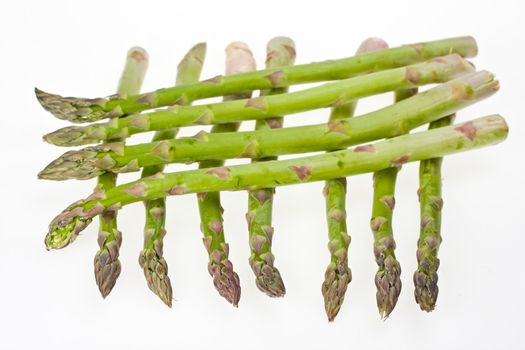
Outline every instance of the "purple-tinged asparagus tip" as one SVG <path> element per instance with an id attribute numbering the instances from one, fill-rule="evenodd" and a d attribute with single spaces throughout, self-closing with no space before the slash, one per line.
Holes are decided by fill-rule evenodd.
<path id="1" fill-rule="evenodd" d="M 216 249 L 210 256 L 212 257 L 212 261 L 209 262 L 208 266 L 208 270 L 213 279 L 213 283 L 219 294 L 235 307 L 237 307 L 240 299 L 241 291 L 239 276 L 238 276 L 233 269 L 233 265 L 227 257 L 223 253 Z"/>
<path id="2" fill-rule="evenodd" d="M 61 119 L 79 123 L 96 121 L 106 117 L 117 117 L 123 115 L 122 111 L 118 108 L 110 112 L 106 112 L 101 109 L 106 105 L 107 99 L 101 98 L 97 99 L 93 99 L 70 97 L 61 97 L 63 96 L 48 93 L 37 88 L 35 88 L 35 94 L 42 107 L 59 119 Z"/>
<path id="3" fill-rule="evenodd" d="M 327 268 L 325 274 L 325 279 L 322 285 L 322 293 L 324 300 L 325 309 L 329 322 L 333 322 L 335 318 L 338 314 L 344 301 L 344 300 L 348 285 L 352 279 L 351 270 L 347 267 L 346 260 L 338 266 L 335 262 L 330 263 Z"/>
<path id="4" fill-rule="evenodd" d="M 139 257 L 139 263 L 143 270 L 148 286 L 168 307 L 172 307 L 172 288 L 170 279 L 168 275 L 168 268 L 167 263 L 163 257 L 154 249 L 144 249 Z"/>

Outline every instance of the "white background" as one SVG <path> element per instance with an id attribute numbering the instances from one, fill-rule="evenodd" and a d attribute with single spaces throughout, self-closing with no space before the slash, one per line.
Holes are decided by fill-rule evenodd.
<path id="1" fill-rule="evenodd" d="M 0 349 L 143 349 L 148 347 L 236 349 L 299 348 L 410 349 L 523 348 L 524 289 L 523 251 L 525 246 L 524 217 L 524 79 L 523 1 L 400 1 L 253 1 L 125 1 L 5 1 L 0 8 L 1 189 L 0 252 Z M 106 301 L 100 297 L 94 281 L 92 261 L 97 248 L 95 221 L 70 248 L 46 253 L 43 242 L 48 222 L 69 203 L 90 193 L 94 181 L 46 182 L 36 180 L 36 173 L 65 150 L 41 142 L 42 134 L 66 125 L 41 109 L 33 95 L 33 87 L 68 95 L 93 97 L 114 93 L 128 47 L 141 44 L 150 53 L 150 65 L 143 91 L 171 85 L 178 60 L 195 42 L 208 41 L 208 53 L 203 79 L 223 72 L 224 48 L 231 40 L 246 40 L 256 55 L 259 67 L 263 67 L 266 41 L 276 35 L 288 35 L 296 41 L 299 63 L 350 56 L 364 37 L 379 36 L 395 45 L 462 35 L 475 35 L 481 49 L 474 61 L 478 68 L 493 71 L 502 83 L 499 94 L 458 114 L 459 122 L 498 112 L 507 118 L 511 129 L 508 140 L 497 146 L 447 158 L 443 164 L 444 200 L 439 299 L 435 312 L 426 314 L 414 302 L 412 278 L 419 224 L 417 196 L 417 163 L 405 166 L 399 177 L 394 227 L 402 270 L 403 289 L 396 309 L 386 323 L 380 320 L 375 303 L 374 275 L 376 267 L 372 253 L 372 236 L 368 225 L 371 208 L 371 176 L 365 175 L 349 179 L 348 196 L 349 229 L 353 239 L 349 252 L 353 278 L 343 308 L 333 325 L 326 321 L 320 287 L 329 257 L 326 247 L 326 228 L 321 183 L 278 189 L 274 211 L 274 253 L 288 290 L 285 299 L 271 300 L 257 290 L 247 261 L 249 254 L 245 219 L 246 193 L 224 193 L 226 235 L 231 247 L 231 258 L 241 278 L 242 296 L 239 309 L 233 308 L 216 294 L 206 268 L 207 258 L 202 245 L 195 197 L 191 195 L 170 199 L 165 250 L 176 300 L 172 309 L 166 308 L 148 289 L 137 261 L 142 242 L 143 209 L 141 203 L 125 208 L 118 217 L 125 238 L 120 257 L 124 268 L 116 286 Z M 287 117 L 286 125 L 324 122 L 328 116 L 325 110 Z M 357 113 L 376 109 L 392 101 L 390 94 L 362 101 Z M 134 180 L 137 174 L 127 174 L 122 181 Z M 198 131 L 189 127 L 184 136 Z M 150 135 L 133 140 L 145 141 Z M 242 128 L 253 128 L 252 122 Z"/>

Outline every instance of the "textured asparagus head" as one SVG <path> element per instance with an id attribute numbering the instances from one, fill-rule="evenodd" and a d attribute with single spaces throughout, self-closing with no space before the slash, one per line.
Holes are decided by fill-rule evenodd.
<path id="1" fill-rule="evenodd" d="M 102 109 L 107 102 L 107 99 L 103 98 L 93 99 L 69 97 L 63 97 L 59 95 L 48 93 L 37 88 L 35 88 L 35 94 L 39 102 L 45 110 L 51 113 L 57 118 L 74 122 L 86 122 L 99 119 L 109 114 Z M 123 115 L 122 110 L 117 106 L 113 111 L 109 113 L 111 117 L 118 117 Z"/>
<path id="2" fill-rule="evenodd" d="M 97 203 L 88 210 L 84 211 L 82 205 L 85 201 L 80 201 L 73 204 L 52 220 L 49 226 L 49 231 L 45 238 L 45 242 L 47 250 L 64 248 L 75 240 L 80 232 L 86 228 L 91 222 L 94 217 L 103 212 L 104 208 L 101 204 Z"/>
<path id="3" fill-rule="evenodd" d="M 94 267 L 96 283 L 103 298 L 107 297 L 115 285 L 121 271 L 121 264 L 118 258 L 120 246 L 122 241 L 122 233 L 115 228 L 111 232 L 103 231 L 99 232 L 98 243 L 101 248 L 96 254 L 94 258 Z M 111 212 L 103 213 L 102 216 L 108 214 L 112 216 L 116 214 L 112 210 Z"/>
<path id="4" fill-rule="evenodd" d="M 97 143 L 101 140 L 107 139 L 106 127 L 94 124 L 92 125 L 82 127 L 78 126 L 70 126 L 59 129 L 43 136 L 43 140 L 48 143 L 59 146 L 64 146 L 68 147 L 73 146 Z M 121 136 L 127 136 L 124 132 L 120 132 Z"/>
<path id="5" fill-rule="evenodd" d="M 123 143 L 113 143 L 111 144 L 104 144 L 93 147 L 89 147 L 76 151 L 69 151 L 65 153 L 60 157 L 53 161 L 38 174 L 38 178 L 49 180 L 84 179 L 88 179 L 102 174 L 106 170 L 112 169 L 116 162 L 109 156 L 99 157 L 99 152 L 106 152 L 110 151 L 118 153 L 123 149 Z M 139 167 L 132 167 L 135 172 Z"/>
<path id="6" fill-rule="evenodd" d="M 374 252 L 377 263 L 379 267 L 375 277 L 375 282 L 377 289 L 376 298 L 377 304 L 380 314 L 383 319 L 387 318 L 393 310 L 397 302 L 402 286 L 400 277 L 401 269 L 399 262 L 395 258 L 393 251 L 395 248 L 395 242 L 391 237 L 387 237 L 374 246 Z M 373 221 L 372 226 L 379 224 Z"/>
<path id="7" fill-rule="evenodd" d="M 419 247 L 417 251 L 418 268 L 413 277 L 415 288 L 414 292 L 416 301 L 422 310 L 429 312 L 433 311 L 435 307 L 439 291 L 438 284 L 438 276 L 437 271 L 439 267 L 440 260 L 437 257 L 437 250 L 441 241 L 433 237 L 426 237 L 423 242 L 418 242 Z"/>
<path id="8" fill-rule="evenodd" d="M 170 280 L 168 276 L 168 266 L 166 261 L 163 257 L 163 249 L 161 240 L 155 240 L 153 247 L 144 249 L 139 256 L 139 263 L 143 270 L 148 286 L 167 306 L 172 307 L 172 289 Z M 153 232 L 152 229 L 145 229 L 145 242 L 149 242 Z M 164 236 L 166 232 L 164 229 L 161 234 Z"/>

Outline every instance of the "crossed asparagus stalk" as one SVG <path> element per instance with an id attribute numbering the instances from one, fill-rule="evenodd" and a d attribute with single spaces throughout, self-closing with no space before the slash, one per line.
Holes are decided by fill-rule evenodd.
<path id="1" fill-rule="evenodd" d="M 248 190 L 250 261 L 257 287 L 272 298 L 285 295 L 285 287 L 271 251 L 274 229 L 271 222 L 274 187 L 324 180 L 330 258 L 322 288 L 328 320 L 334 320 L 342 305 L 351 274 L 348 264 L 349 236 L 346 225 L 346 176 L 374 172 L 374 195 L 371 225 L 374 237 L 374 253 L 378 268 L 376 279 L 378 309 L 384 319 L 394 310 L 401 289 L 400 266 L 396 259 L 392 223 L 396 176 L 403 163 L 421 161 L 419 197 L 421 206 L 421 229 L 417 253 L 418 267 L 414 275 L 416 301 L 425 312 L 434 310 L 438 294 L 437 277 L 441 214 L 441 156 L 502 142 L 509 129 L 501 116 L 493 115 L 451 126 L 456 111 L 496 93 L 500 85 L 488 71 L 477 71 L 465 58 L 477 54 L 476 42 L 470 37 L 455 38 L 388 49 L 384 41 L 372 38 L 363 42 L 355 56 L 344 59 L 294 66 L 295 46 L 290 38 L 276 37 L 267 44 L 266 70 L 256 71 L 252 53 L 246 44 L 235 42 L 226 48 L 226 75 L 198 82 L 206 51 L 205 43 L 194 46 L 179 63 L 176 86 L 138 95 L 148 64 L 147 52 L 139 48 L 130 49 L 116 95 L 94 99 L 63 97 L 36 90 L 37 97 L 44 108 L 59 118 L 79 123 L 110 119 L 105 123 L 67 127 L 43 136 L 46 141 L 59 146 L 98 145 L 64 153 L 38 174 L 40 178 L 55 180 L 99 178 L 93 194 L 68 207 L 51 222 L 45 241 L 48 249 L 62 248 L 70 244 L 95 216 L 100 216 L 99 249 L 95 257 L 95 277 L 103 297 L 110 293 L 120 273 L 118 255 L 123 236 L 117 229 L 116 213 L 125 205 L 140 201 L 145 203 L 144 248 L 139 257 L 149 288 L 171 307 L 172 289 L 162 249 L 165 232 L 166 196 L 197 193 L 204 244 L 209 255 L 208 269 L 219 294 L 236 307 L 240 298 L 239 278 L 228 258 L 229 248 L 224 236 L 220 191 Z M 324 124 L 282 128 L 282 116 L 320 108 L 331 108 L 330 119 Z M 395 91 L 396 103 L 379 110 L 352 118 L 358 98 Z M 179 127 L 214 124 L 211 132 L 201 131 L 192 137 L 175 138 Z M 199 162 L 199 169 L 165 174 L 164 165 L 177 162 L 184 163 Z M 127 136 L 155 130 L 152 143 L 125 145 Z M 116 187 L 116 174 L 142 170 L 139 180 Z M 316 87 L 288 93 L 289 85 L 335 80 Z M 328 151 L 321 155 L 277 161 L 278 155 Z M 224 95 L 224 102 L 189 106 L 193 100 Z M 247 120 L 257 120 L 255 131 L 237 132 L 240 123 Z M 223 161 L 234 158 L 252 158 L 252 164 L 225 166 Z M 429 123 L 429 131 L 407 134 L 410 130 Z M 433 88 L 417 94 L 417 87 L 437 83 Z M 140 112 L 163 106 L 167 108 L 145 113 Z M 260 96 L 252 96 L 253 90 L 261 90 Z"/>

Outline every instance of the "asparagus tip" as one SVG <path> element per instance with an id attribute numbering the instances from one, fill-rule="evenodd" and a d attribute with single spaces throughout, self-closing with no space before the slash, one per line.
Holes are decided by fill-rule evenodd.
<path id="1" fill-rule="evenodd" d="M 99 251 L 95 257 L 94 261 L 95 271 L 95 279 L 101 295 L 105 299 L 109 295 L 116 283 L 121 271 L 121 264 L 117 257 L 113 258 L 107 249 L 104 249 Z"/>
<path id="2" fill-rule="evenodd" d="M 102 174 L 105 167 L 114 165 L 114 160 L 107 158 L 106 159 L 97 157 L 97 150 L 90 148 L 76 151 L 68 151 L 50 163 L 42 170 L 38 174 L 38 179 L 55 180 L 78 179 L 88 179 Z"/>
<path id="3" fill-rule="evenodd" d="M 381 266 L 375 277 L 375 282 L 377 289 L 376 297 L 378 309 L 382 319 L 387 319 L 395 307 L 400 293 L 402 284 L 400 279 L 401 269 L 398 261 L 393 257 L 388 255 L 384 261 L 384 265 Z"/>
<path id="4" fill-rule="evenodd" d="M 232 263 L 226 258 L 217 263 L 216 261 L 211 261 L 208 265 L 209 272 L 213 279 L 213 283 L 219 294 L 235 307 L 237 307 L 240 299 L 241 291 L 239 276 L 234 272 Z"/>
<path id="5" fill-rule="evenodd" d="M 422 271 L 416 271 L 413 276 L 415 287 L 414 293 L 416 302 L 420 307 L 422 311 L 430 312 L 434 310 L 436 304 L 439 291 L 439 288 L 437 284 L 437 273 L 428 274 Z"/>
<path id="6" fill-rule="evenodd" d="M 263 292 L 270 297 L 283 297 L 286 292 L 285 286 L 278 269 L 274 267 L 270 267 L 269 265 L 265 265 L 261 270 L 259 275 L 256 278 L 256 285 L 259 290 Z"/>
<path id="7" fill-rule="evenodd" d="M 325 272 L 325 279 L 322 285 L 322 292 L 324 300 L 325 309 L 329 322 L 333 322 L 335 318 L 338 314 L 343 303 L 348 284 L 349 284 L 352 278 L 350 268 L 346 267 L 346 262 L 338 267 L 336 263 L 330 263 Z"/>
<path id="8" fill-rule="evenodd" d="M 69 126 L 57 130 L 53 132 L 47 134 L 43 136 L 43 140 L 48 143 L 58 146 L 75 146 L 93 143 L 99 142 L 97 138 L 89 138 L 89 136 L 86 132 L 86 128 L 82 127 L 74 126 Z"/>
<path id="9" fill-rule="evenodd" d="M 437 272 L 439 267 L 440 261 L 437 256 L 437 252 L 441 239 L 437 239 L 433 237 L 426 237 L 426 239 L 420 240 L 418 243 L 419 246 L 417 252 L 418 268 L 413 275 L 413 280 L 415 288 L 414 293 L 416 301 L 420 305 L 421 310 L 429 312 L 433 311 L 435 307 L 439 292 L 438 283 L 438 276 Z"/>
<path id="10" fill-rule="evenodd" d="M 143 270 L 149 289 L 159 297 L 168 307 L 172 308 L 172 288 L 170 279 L 168 275 L 168 268 L 167 263 L 163 257 L 154 249 L 144 249 L 139 256 L 139 263 Z"/>
<path id="11" fill-rule="evenodd" d="M 74 241 L 80 232 L 86 228 L 91 222 L 93 218 L 103 212 L 105 208 L 102 204 L 98 203 L 94 204 L 90 209 L 83 210 L 82 205 L 85 200 L 81 200 L 74 203 L 53 219 L 49 226 L 49 230 L 45 238 L 45 245 L 48 250 L 55 249 L 60 249 L 65 247 Z"/>
<path id="12" fill-rule="evenodd" d="M 91 219 L 84 220 L 79 217 L 75 217 L 68 220 L 64 220 L 56 219 L 52 222 L 50 226 L 49 231 L 45 238 L 45 244 L 47 250 L 58 249 L 64 248 L 75 240 L 79 232 L 83 230 L 89 223 Z"/>
<path id="13" fill-rule="evenodd" d="M 37 99 L 43 108 L 52 114 L 57 118 L 74 122 L 87 122 L 100 119 L 106 115 L 116 116 L 120 116 L 123 114 L 117 109 L 109 113 L 102 111 L 102 107 L 106 104 L 107 100 L 103 98 L 97 99 L 92 99 L 69 97 L 63 97 L 59 95 L 48 93 L 35 87 L 35 94 Z"/>

